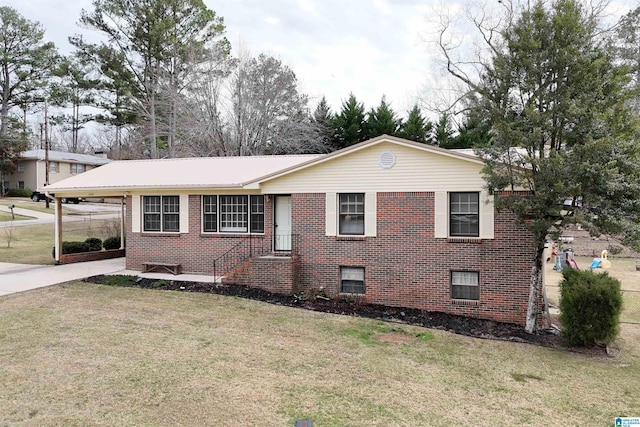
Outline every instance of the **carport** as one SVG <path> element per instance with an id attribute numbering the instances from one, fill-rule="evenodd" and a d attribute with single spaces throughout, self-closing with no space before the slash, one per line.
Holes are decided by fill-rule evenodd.
<path id="1" fill-rule="evenodd" d="M 56 264 L 65 264 L 88 261 L 94 261 L 125 256 L 125 246 L 126 248 L 125 236 L 126 200 L 127 194 L 112 189 L 102 188 L 89 188 L 91 185 L 90 178 L 82 175 L 89 175 L 91 171 L 79 175 L 50 185 L 40 190 L 53 200 L 55 221 L 54 222 L 54 236 L 55 258 Z M 114 199 L 120 201 L 120 248 L 115 250 L 106 250 L 97 252 L 62 255 L 63 228 L 63 219 L 62 200 L 68 198 L 87 198 Z"/>

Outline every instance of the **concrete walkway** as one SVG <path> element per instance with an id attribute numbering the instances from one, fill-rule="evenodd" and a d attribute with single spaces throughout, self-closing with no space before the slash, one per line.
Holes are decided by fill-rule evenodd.
<path id="1" fill-rule="evenodd" d="M 125 270 L 125 258 L 116 258 L 114 259 L 63 265 L 35 265 L 4 263 L 0 263 L 0 296 L 44 287 L 71 281 L 80 280 L 90 276 L 104 274 L 114 273 Z"/>
<path id="2" fill-rule="evenodd" d="M 62 265 L 32 265 L 26 264 L 0 263 L 0 296 L 31 290 L 71 281 L 81 280 L 87 277 L 104 274 L 109 275 L 115 274 L 132 275 L 144 278 L 183 281 L 190 282 L 213 283 L 220 282 L 220 278 L 204 275 L 183 274 L 177 275 L 161 273 L 141 273 L 140 271 L 126 270 L 125 263 L 125 258 L 116 258 L 114 259 Z"/>

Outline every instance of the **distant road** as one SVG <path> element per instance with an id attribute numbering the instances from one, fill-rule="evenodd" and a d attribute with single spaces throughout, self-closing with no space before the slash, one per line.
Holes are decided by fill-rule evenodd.
<path id="1" fill-rule="evenodd" d="M 89 219 L 94 219 L 99 220 L 116 218 L 120 218 L 120 207 L 116 205 L 77 204 L 73 206 L 73 210 L 80 212 L 80 214 L 72 215 L 63 215 L 62 222 L 72 222 L 83 221 Z M 10 225 L 14 227 L 35 225 L 42 224 L 54 223 L 55 219 L 53 212 L 53 207 L 51 213 L 47 213 L 16 207 L 13 210 L 15 214 L 32 218 L 32 219 L 0 222 L 0 228 L 6 227 Z M 12 211 L 6 206 L 0 204 L 0 211 L 10 213 Z"/>

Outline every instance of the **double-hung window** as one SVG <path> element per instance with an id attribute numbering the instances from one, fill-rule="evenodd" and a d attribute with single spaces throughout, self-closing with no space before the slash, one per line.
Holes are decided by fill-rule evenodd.
<path id="1" fill-rule="evenodd" d="M 260 195 L 207 195 L 202 196 L 203 232 L 254 233 L 264 233 L 264 196 Z"/>
<path id="2" fill-rule="evenodd" d="M 50 161 L 52 162 L 49 162 L 49 171 L 52 173 L 58 173 L 59 169 L 59 163 L 54 161 Z"/>
<path id="3" fill-rule="evenodd" d="M 70 166 L 70 170 L 71 174 L 76 174 L 83 173 L 85 170 L 85 165 L 83 164 L 72 163 Z"/>
<path id="4" fill-rule="evenodd" d="M 450 217 L 449 221 L 450 229 L 450 236 L 459 237 L 479 237 L 479 192 L 454 192 L 450 194 Z"/>
<path id="5" fill-rule="evenodd" d="M 479 300 L 479 272 L 461 271 L 451 271 L 451 295 L 452 299 Z"/>
<path id="6" fill-rule="evenodd" d="M 203 203 L 203 232 L 217 232 L 217 196 L 213 195 L 207 195 L 202 197 Z"/>
<path id="7" fill-rule="evenodd" d="M 180 200 L 179 196 L 143 196 L 143 230 L 146 232 L 180 232 Z"/>
<path id="8" fill-rule="evenodd" d="M 339 194 L 339 234 L 344 235 L 364 235 L 365 227 L 364 221 L 365 211 L 364 194 L 360 193 Z"/>
<path id="9" fill-rule="evenodd" d="M 253 195 L 249 197 L 251 202 L 250 213 L 250 229 L 251 233 L 264 233 L 264 196 L 258 195 Z"/>
<path id="10" fill-rule="evenodd" d="M 220 205 L 220 231 L 225 232 L 247 232 L 248 215 L 247 196 L 243 195 L 219 195 Z"/>
<path id="11" fill-rule="evenodd" d="M 364 267 L 340 267 L 341 289 L 341 293 L 350 293 L 365 294 Z"/>

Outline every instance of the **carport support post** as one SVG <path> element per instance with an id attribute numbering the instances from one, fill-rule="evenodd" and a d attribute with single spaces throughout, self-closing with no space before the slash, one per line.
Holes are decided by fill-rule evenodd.
<path id="1" fill-rule="evenodd" d="M 124 249 L 125 247 L 125 206 L 126 196 L 125 196 L 121 199 L 121 203 L 120 224 L 120 228 L 121 234 L 120 238 L 121 244 L 120 249 Z"/>
<path id="2" fill-rule="evenodd" d="M 55 264 L 59 264 L 61 252 L 62 232 L 62 206 L 60 198 L 55 198 L 54 216 L 55 220 L 54 225 L 54 235 L 55 257 Z"/>

